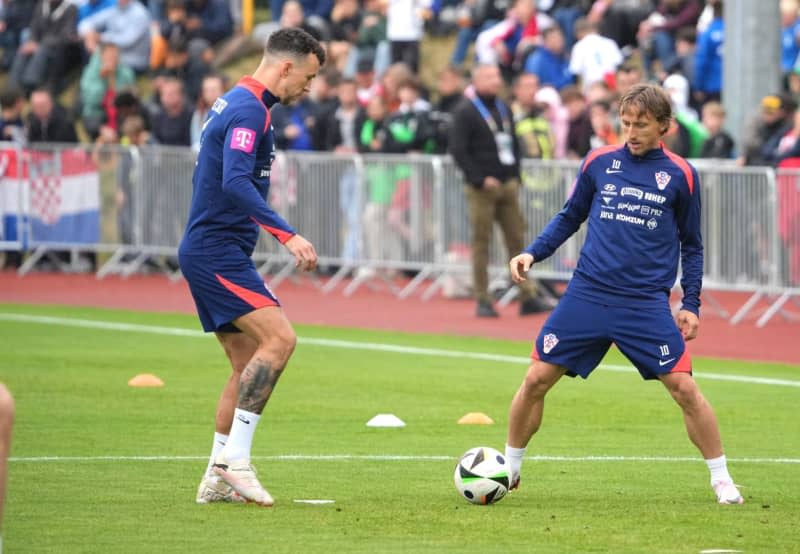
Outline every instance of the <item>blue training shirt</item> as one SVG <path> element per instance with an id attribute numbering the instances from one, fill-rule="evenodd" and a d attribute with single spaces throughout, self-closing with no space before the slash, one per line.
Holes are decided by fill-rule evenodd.
<path id="1" fill-rule="evenodd" d="M 297 233 L 280 215 L 270 208 L 266 200 L 269 192 L 271 166 L 275 157 L 274 135 L 269 108 L 279 100 L 254 78 L 245 76 L 227 93 L 216 100 L 204 123 L 200 141 L 200 148 L 193 177 L 193 198 L 186 230 L 180 249 L 183 254 L 201 253 L 221 247 L 239 246 L 250 256 L 259 237 L 259 226 L 284 243 Z"/>
<path id="2" fill-rule="evenodd" d="M 682 268 L 683 308 L 699 315 L 703 267 L 703 249 L 700 225 L 701 211 L 699 181 L 696 170 L 684 159 L 660 146 L 641 157 L 631 154 L 627 146 L 604 146 L 589 153 L 583 162 L 571 195 L 563 208 L 526 250 L 537 262 L 546 259 L 588 219 L 587 236 L 573 277 L 569 285 L 569 293 L 589 300 L 611 305 L 625 305 L 650 301 L 663 302 L 668 296 L 677 276 L 679 257 Z"/>

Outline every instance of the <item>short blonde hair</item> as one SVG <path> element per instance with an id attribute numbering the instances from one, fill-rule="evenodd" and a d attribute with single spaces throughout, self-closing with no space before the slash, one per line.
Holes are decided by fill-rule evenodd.
<path id="1" fill-rule="evenodd" d="M 650 113 L 659 123 L 663 123 L 668 128 L 672 119 L 672 110 L 671 101 L 665 90 L 659 86 L 647 83 L 635 85 L 622 96 L 619 103 L 619 113 L 622 114 L 631 109 L 641 113 Z"/>

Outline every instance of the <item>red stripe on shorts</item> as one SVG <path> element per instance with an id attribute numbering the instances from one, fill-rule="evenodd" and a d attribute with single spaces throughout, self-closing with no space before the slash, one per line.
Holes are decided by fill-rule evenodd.
<path id="1" fill-rule="evenodd" d="M 676 373 L 681 372 L 690 373 L 692 370 L 691 358 L 688 349 L 685 349 L 683 354 L 674 367 L 670 371 L 670 373 Z"/>
<path id="2" fill-rule="evenodd" d="M 216 278 L 223 286 L 242 300 L 256 309 L 268 306 L 276 306 L 277 302 L 268 296 L 255 292 L 240 286 L 226 279 L 219 274 L 215 274 Z"/>

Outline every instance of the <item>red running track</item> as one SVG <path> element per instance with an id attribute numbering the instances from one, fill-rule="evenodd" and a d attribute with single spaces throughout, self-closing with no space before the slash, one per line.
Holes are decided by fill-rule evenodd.
<path id="1" fill-rule="evenodd" d="M 383 287 L 376 290 L 363 286 L 350 298 L 341 294 L 342 283 L 333 293 L 325 295 L 306 278 L 299 278 L 295 281 L 285 281 L 275 290 L 291 320 L 296 323 L 525 340 L 531 340 L 544 322 L 546 315 L 518 317 L 515 304 L 499 310 L 502 316 L 495 320 L 474 318 L 474 303 L 470 300 L 450 300 L 438 296 L 426 302 L 417 297 L 399 301 Z M 37 273 L 19 277 L 15 272 L 1 271 L 0 276 L 0 303 L 77 305 L 162 312 L 194 313 L 194 306 L 185 281 L 171 282 L 163 276 L 150 275 L 136 276 L 126 279 L 111 277 L 99 280 L 92 275 L 72 275 L 53 273 Z M 693 355 L 732 359 L 740 359 L 800 364 L 800 315 L 796 306 L 789 305 L 793 318 L 787 319 L 778 314 L 763 328 L 756 328 L 755 321 L 767 306 L 762 303 L 744 322 L 734 326 L 706 309 L 702 317 L 699 337 L 689 344 Z M 731 293 L 714 293 L 715 298 L 733 314 L 746 300 L 748 295 Z"/>

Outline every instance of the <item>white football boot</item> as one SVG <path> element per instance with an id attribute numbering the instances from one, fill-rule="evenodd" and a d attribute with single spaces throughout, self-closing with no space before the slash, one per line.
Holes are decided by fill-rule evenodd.
<path id="1" fill-rule="evenodd" d="M 712 483 L 712 487 L 716 495 L 718 503 L 723 504 L 743 504 L 744 500 L 737 487 L 732 481 L 724 480 Z"/>
<path id="2" fill-rule="evenodd" d="M 243 497 L 245 501 L 255 503 L 265 507 L 270 507 L 275 503 L 270 494 L 266 491 L 257 478 L 255 470 L 248 460 L 244 459 L 240 460 L 228 461 L 221 452 L 216 458 L 212 468 L 213 472 L 233 488 L 233 490 Z"/>
<path id="3" fill-rule="evenodd" d="M 201 504 L 206 504 L 216 502 L 242 503 L 246 501 L 228 484 L 215 474 L 210 472 L 205 474 L 198 488 L 196 499 L 196 503 Z"/>

